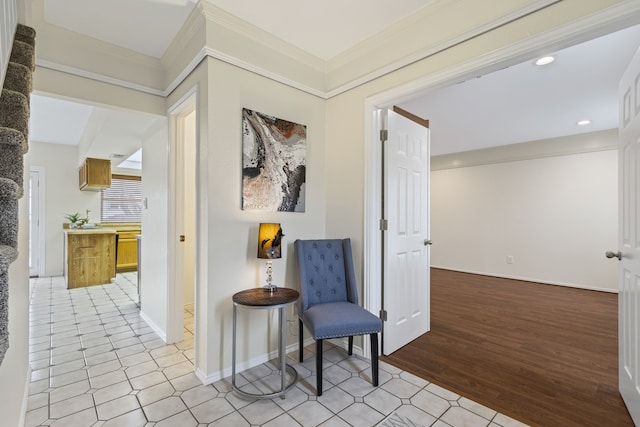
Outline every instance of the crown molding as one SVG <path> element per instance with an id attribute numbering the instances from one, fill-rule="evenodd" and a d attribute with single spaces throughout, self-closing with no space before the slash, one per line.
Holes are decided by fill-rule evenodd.
<path id="1" fill-rule="evenodd" d="M 49 69 L 77 76 L 130 89 L 149 94 L 166 97 L 165 91 L 116 78 L 74 67 L 43 59 L 36 58 L 36 66 Z"/>
<path id="2" fill-rule="evenodd" d="M 165 52 L 160 60 L 165 68 L 169 65 L 177 61 L 179 56 L 192 44 L 200 31 L 204 31 L 206 21 L 204 13 L 202 9 L 204 5 L 200 2 L 198 2 L 191 12 L 187 19 L 180 30 L 167 48 Z"/>
<path id="3" fill-rule="evenodd" d="M 543 158 L 582 154 L 618 149 L 618 140 L 617 129 L 606 130 L 582 134 L 526 142 L 457 153 L 439 155 L 431 157 L 431 170 L 434 171 L 478 166 L 501 163 L 539 159 Z"/>
<path id="4" fill-rule="evenodd" d="M 422 77 L 397 86 L 392 90 L 368 98 L 369 104 L 388 108 L 392 102 L 399 103 L 409 99 L 416 93 L 462 81 L 531 59 L 540 50 L 553 50 L 565 48 L 570 45 L 579 43 L 637 24 L 640 20 L 640 2 L 636 0 L 627 0 L 608 8 L 592 13 L 566 24 L 513 43 L 501 48 L 476 57 L 458 65 Z M 329 97 L 335 96 L 343 92 L 331 91 Z"/>
<path id="5" fill-rule="evenodd" d="M 326 61 L 270 33 L 227 12 L 204 0 L 200 0 L 198 4 L 207 21 L 245 37 L 255 43 L 276 51 L 298 62 L 302 63 L 315 70 L 324 73 L 326 72 Z"/>
<path id="6" fill-rule="evenodd" d="M 442 43 L 421 49 L 404 57 L 395 60 L 370 72 L 364 74 L 327 91 L 328 98 L 333 97 L 395 71 L 403 68 L 460 44 L 475 38 L 561 1 L 562 0 L 539 0 L 516 9 L 509 13 L 484 25 L 478 26 Z M 403 33 L 407 31 L 408 27 L 415 26 L 433 19 L 431 7 L 437 4 L 432 4 L 412 15 L 405 18 L 387 29 L 360 43 L 328 61 L 327 66 L 327 72 L 328 76 L 349 65 L 360 62 L 365 62 L 367 57 L 378 55 L 384 45 L 391 43 L 396 43 L 403 38 Z"/>
<path id="7" fill-rule="evenodd" d="M 143 85 L 43 59 L 35 59 L 38 66 L 155 95 L 167 97 L 207 56 L 241 68 L 323 99 L 329 99 L 424 59 L 504 25 L 525 15 L 558 2 L 558 0 L 542 0 L 500 19 L 479 27 L 445 43 L 421 51 L 381 67 L 376 70 L 330 90 L 319 89 L 299 82 L 294 79 L 208 46 L 203 46 L 163 90 Z M 640 2 L 633 0 L 627 0 L 578 19 L 568 24 L 517 42 L 498 50 L 477 57 L 461 66 L 402 85 L 394 92 L 401 93 L 423 89 L 453 73 L 461 75 L 465 72 L 476 73 L 488 64 L 496 64 L 510 58 L 514 63 L 525 59 L 537 50 L 551 46 L 562 47 L 637 23 L 640 18 Z M 172 43 L 172 49 L 177 52 L 184 42 L 194 37 L 201 28 L 203 22 L 212 17 L 215 23 L 227 25 L 228 30 L 240 31 L 252 40 L 267 46 L 265 40 L 274 39 L 279 42 L 278 49 L 283 43 L 290 48 L 289 44 L 273 36 L 263 37 L 266 33 L 247 23 L 201 0 L 188 20 L 191 25 L 186 26 L 180 33 L 180 39 Z M 163 62 L 174 53 L 166 53 Z M 388 102 L 381 98 L 375 102 L 383 103 Z M 236 23 L 240 25 L 232 28 L 228 26 Z"/>
<path id="8" fill-rule="evenodd" d="M 330 73 L 355 62 L 362 61 L 364 56 L 377 55 L 386 47 L 404 42 L 409 43 L 412 39 L 407 39 L 407 33 L 421 32 L 421 28 L 428 27 L 429 22 L 440 19 L 435 15 L 438 13 L 437 9 L 443 9 L 448 0 L 441 0 L 432 3 L 395 23 L 390 27 L 361 42 L 330 59 L 327 63 L 327 71 Z M 494 20 L 468 30 L 435 46 L 426 48 L 409 55 L 407 59 L 399 59 L 393 63 L 407 63 L 415 62 L 416 58 L 423 58 L 487 32 L 554 4 L 562 0 L 538 0 L 517 8 L 506 14 Z"/>

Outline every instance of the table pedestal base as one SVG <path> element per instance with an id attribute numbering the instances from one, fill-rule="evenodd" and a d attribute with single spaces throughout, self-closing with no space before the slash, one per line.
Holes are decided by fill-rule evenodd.
<path id="1" fill-rule="evenodd" d="M 286 363 L 286 371 L 291 378 L 290 382 L 286 385 L 284 389 L 271 393 L 252 393 L 246 392 L 242 390 L 237 386 L 235 381 L 235 377 L 232 378 L 232 386 L 234 391 L 240 395 L 244 397 L 258 399 L 269 399 L 277 397 L 285 398 L 285 393 L 287 393 L 290 389 L 294 387 L 297 381 L 298 377 L 297 371 L 290 365 Z M 286 376 L 286 372 L 284 375 Z"/>

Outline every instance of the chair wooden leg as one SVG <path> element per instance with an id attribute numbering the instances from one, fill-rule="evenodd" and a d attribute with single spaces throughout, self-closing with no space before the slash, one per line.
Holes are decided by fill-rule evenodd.
<path id="1" fill-rule="evenodd" d="M 377 387 L 379 382 L 378 359 L 378 333 L 370 334 L 371 344 L 371 356 L 372 378 L 372 382 L 373 386 Z"/>
<path id="2" fill-rule="evenodd" d="M 302 320 L 299 319 L 299 362 L 302 363 L 303 361 L 303 324 Z"/>
<path id="3" fill-rule="evenodd" d="M 354 338 L 353 336 L 349 336 L 348 339 L 348 354 L 350 357 L 353 353 L 353 342 Z"/>
<path id="4" fill-rule="evenodd" d="M 316 385 L 317 391 L 317 396 L 322 396 L 322 366 L 323 340 L 319 338 L 316 342 L 316 367 L 317 387 Z"/>

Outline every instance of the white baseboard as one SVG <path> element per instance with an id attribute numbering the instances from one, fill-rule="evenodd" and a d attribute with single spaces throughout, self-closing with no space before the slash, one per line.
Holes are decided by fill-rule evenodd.
<path id="1" fill-rule="evenodd" d="M 612 290 L 614 289 L 594 287 L 554 281 L 548 281 L 537 279 L 514 276 L 475 271 L 469 270 L 438 266 L 433 265 L 430 267 L 439 269 L 459 272 L 486 276 L 516 280 L 538 283 L 552 285 L 568 287 L 589 290 L 613 293 L 618 293 L 618 289 Z"/>
<path id="2" fill-rule="evenodd" d="M 278 351 L 275 350 L 267 354 L 262 355 L 236 365 L 236 373 L 240 373 L 246 370 L 264 363 L 278 356 Z M 207 375 L 203 372 L 197 369 L 196 368 L 195 374 L 205 385 L 214 383 L 227 377 L 231 376 L 232 372 L 231 366 L 220 371 Z M 348 343 L 347 338 L 336 339 L 328 340 L 333 344 L 342 348 L 347 349 Z M 286 354 L 298 350 L 298 342 L 287 346 L 285 350 Z M 363 351 L 361 347 L 354 345 L 353 352 L 358 356 L 362 357 Z M 316 343 L 312 338 L 307 338 L 303 343 L 304 347 Z"/>
<path id="3" fill-rule="evenodd" d="M 139 315 L 140 313 L 140 316 L 155 333 L 156 333 L 166 344 L 167 340 L 166 332 L 164 331 L 157 325 L 141 310 L 140 309 Z"/>

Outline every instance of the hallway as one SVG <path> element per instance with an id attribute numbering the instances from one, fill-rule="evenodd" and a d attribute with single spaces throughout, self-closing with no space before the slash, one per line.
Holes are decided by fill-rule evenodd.
<path id="1" fill-rule="evenodd" d="M 141 318 L 136 303 L 136 273 L 119 274 L 112 284 L 67 290 L 62 277 L 32 279 L 30 358 L 32 377 L 26 426 L 102 427 L 225 426 L 390 426 L 398 420 L 413 421 L 417 425 L 444 427 L 449 426 L 522 427 L 521 423 L 385 363 L 380 364 L 380 387 L 374 389 L 369 382 L 369 363 L 354 356 L 349 358 L 344 350 L 328 344 L 324 352 L 325 392 L 319 399 L 315 395 L 315 362 L 311 346 L 305 350 L 305 363 L 297 363 L 297 351 L 290 353 L 288 361 L 299 373 L 298 384 L 286 395 L 286 399 L 246 400 L 232 392 L 229 378 L 205 386 L 193 373 L 194 342 L 193 337 L 193 313 L 185 310 L 185 340 L 175 345 L 166 345 Z M 277 372 L 270 361 L 243 372 L 238 376 L 238 384 L 244 388 L 265 390 Z"/>

